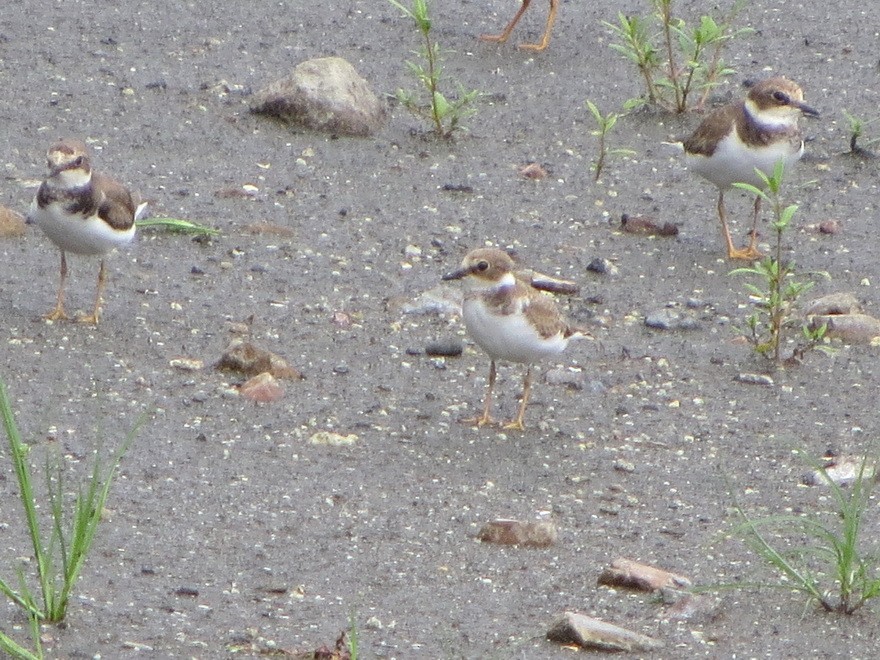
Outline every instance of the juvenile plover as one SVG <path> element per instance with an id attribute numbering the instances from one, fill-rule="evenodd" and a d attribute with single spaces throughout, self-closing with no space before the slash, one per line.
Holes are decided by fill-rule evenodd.
<path id="1" fill-rule="evenodd" d="M 45 318 L 49 320 L 68 319 L 64 306 L 64 288 L 68 273 L 66 252 L 84 255 L 101 255 L 96 296 L 92 314 L 76 319 L 81 322 L 98 324 L 100 315 L 102 293 L 106 283 L 104 256 L 113 249 L 131 242 L 135 234 L 135 220 L 146 204 L 138 206 L 130 193 L 122 184 L 107 176 L 92 171 L 89 151 L 84 143 L 74 139 L 64 139 L 51 146 L 47 153 L 48 175 L 41 185 L 28 213 L 28 221 L 37 224 L 40 228 L 61 251 L 60 280 L 55 308 Z"/>
<path id="2" fill-rule="evenodd" d="M 719 190 L 717 208 L 729 258 L 751 260 L 762 256 L 757 247 L 757 222 L 760 211 L 761 197 L 756 197 L 750 242 L 747 248 L 735 248 L 731 238 L 724 207 L 724 192 L 735 183 L 746 183 L 761 187 L 763 183 L 755 172 L 756 168 L 769 177 L 780 160 L 787 168 L 800 159 L 804 150 L 804 144 L 798 121 L 802 114 L 815 117 L 820 114 L 804 102 L 803 92 L 797 84 L 783 77 L 773 77 L 753 84 L 744 100 L 732 103 L 713 111 L 683 143 L 686 162 L 689 168 L 717 186 Z"/>
<path id="3" fill-rule="evenodd" d="M 504 251 L 494 248 L 475 249 L 466 255 L 459 269 L 443 276 L 443 280 L 462 280 L 464 289 L 463 316 L 467 330 L 473 339 L 490 357 L 490 370 L 482 415 L 467 422 L 481 426 L 492 423 L 491 410 L 493 390 L 496 378 L 496 361 L 507 361 L 527 364 L 518 416 L 504 428 L 522 430 L 524 413 L 530 396 L 532 365 L 544 359 L 561 353 L 567 346 L 570 339 L 585 336 L 584 332 L 572 326 L 562 315 L 553 299 L 515 276 L 516 267 L 512 258 Z"/>

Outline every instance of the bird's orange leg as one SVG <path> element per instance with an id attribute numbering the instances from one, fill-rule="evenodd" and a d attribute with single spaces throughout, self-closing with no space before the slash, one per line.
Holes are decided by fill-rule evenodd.
<path id="1" fill-rule="evenodd" d="M 751 235 L 749 245 L 745 251 L 749 256 L 750 259 L 759 259 L 764 255 L 757 249 L 758 232 L 757 228 L 761 207 L 761 196 L 756 196 L 754 205 L 753 226 L 752 224 Z"/>
<path id="2" fill-rule="evenodd" d="M 104 261 L 102 258 L 98 276 L 96 297 L 92 314 L 79 317 L 76 319 L 78 323 L 97 325 L 99 324 L 101 304 L 103 291 L 106 285 L 106 274 Z"/>
<path id="3" fill-rule="evenodd" d="M 539 43 L 528 43 L 520 44 L 519 48 L 524 50 L 543 51 L 549 44 L 551 32 L 557 16 L 559 0 L 550 0 L 550 8 L 544 34 Z M 513 18 L 499 35 L 491 35 L 485 34 L 480 37 L 482 40 L 500 43 L 506 42 L 514 28 L 530 5 L 531 0 L 522 0 L 521 6 Z"/>
<path id="4" fill-rule="evenodd" d="M 496 365 L 494 360 L 491 359 L 489 377 L 484 402 L 483 412 L 480 417 L 464 419 L 462 423 L 471 424 L 480 427 L 493 423 L 490 413 L 492 402 L 493 391 L 496 379 Z"/>
<path id="5" fill-rule="evenodd" d="M 722 227 L 723 236 L 726 243 L 728 258 L 732 259 L 747 260 L 752 261 L 761 257 L 762 255 L 757 249 L 754 244 L 757 240 L 755 230 L 753 230 L 752 241 L 748 248 L 739 249 L 734 247 L 727 222 L 723 198 L 723 189 L 719 191 L 719 195 L 717 208 Z"/>
<path id="6" fill-rule="evenodd" d="M 61 253 L 60 274 L 60 279 L 55 308 L 44 317 L 47 320 L 55 321 L 58 320 L 64 320 L 69 318 L 65 312 L 64 307 L 64 290 L 68 272 L 65 253 L 62 249 Z"/>
<path id="7" fill-rule="evenodd" d="M 550 0 L 550 8 L 544 33 L 540 42 L 536 44 L 531 44 L 525 43 L 518 46 L 521 49 L 526 50 L 530 50 L 538 52 L 543 51 L 549 45 L 551 32 L 555 21 L 558 10 L 558 0 Z"/>
<path id="8" fill-rule="evenodd" d="M 529 7 L 531 0 L 523 0 L 520 8 L 512 19 L 500 34 L 494 35 L 484 34 L 480 36 L 481 40 L 500 43 L 505 43 L 522 16 Z M 551 0 L 551 3 L 556 0 Z"/>
<path id="9" fill-rule="evenodd" d="M 509 430 L 524 430 L 523 420 L 526 407 L 530 396 L 531 386 L 531 365 L 528 365 L 524 380 L 522 396 L 517 416 L 514 420 L 509 423 L 504 425 L 503 428 Z"/>

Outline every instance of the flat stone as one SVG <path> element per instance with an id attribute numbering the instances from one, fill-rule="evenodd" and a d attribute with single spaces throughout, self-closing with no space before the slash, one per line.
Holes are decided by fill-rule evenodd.
<path id="1" fill-rule="evenodd" d="M 274 376 L 268 372 L 264 372 L 251 378 L 241 385 L 240 391 L 241 396 L 248 400 L 260 403 L 269 403 L 274 402 L 282 398 L 284 394 L 284 390 L 282 386 Z"/>
<path id="2" fill-rule="evenodd" d="M 662 647 L 663 643 L 650 637 L 629 630 L 576 612 L 565 612 L 551 627 L 547 634 L 548 640 L 564 644 L 574 644 L 583 648 L 605 651 L 651 651 Z"/>
<path id="3" fill-rule="evenodd" d="M 598 584 L 602 585 L 628 588 L 646 591 L 657 591 L 664 588 L 689 588 L 692 584 L 690 579 L 655 567 L 623 558 L 619 558 L 612 561 L 611 565 L 603 570 L 598 579 Z"/>
<path id="4" fill-rule="evenodd" d="M 352 136 L 370 136 L 383 126 L 387 119 L 387 108 L 371 90 L 366 80 L 362 78 L 348 61 L 337 57 L 325 57 L 306 61 L 296 66 L 291 74 L 270 84 L 255 94 L 255 98 L 251 108 L 252 112 L 277 118 L 284 122 L 306 127 L 312 130 Z"/>
<path id="5" fill-rule="evenodd" d="M 675 237 L 679 232 L 679 227 L 670 222 L 665 222 L 661 224 L 652 218 L 643 216 L 631 216 L 625 213 L 621 217 L 621 222 L 620 229 L 625 233 L 640 235 L 668 237 Z"/>
<path id="6" fill-rule="evenodd" d="M 610 277 L 615 277 L 619 275 L 619 268 L 612 262 L 609 259 L 597 257 L 590 262 L 587 267 L 587 270 L 594 272 L 598 274 Z"/>
<path id="7" fill-rule="evenodd" d="M 5 206 L 0 205 L 0 238 L 15 238 L 24 236 L 26 223 L 24 217 L 20 214 Z"/>
<path id="8" fill-rule="evenodd" d="M 847 292 L 826 295 L 811 301 L 805 312 L 805 316 L 824 315 L 831 315 L 852 314 L 862 312 L 862 307 L 860 302 L 854 294 Z"/>
<path id="9" fill-rule="evenodd" d="M 580 390 L 584 389 L 588 375 L 582 370 L 578 370 L 567 368 L 554 368 L 547 371 L 545 377 L 546 382 L 551 385 L 562 385 L 574 390 Z"/>
<path id="10" fill-rule="evenodd" d="M 548 521 L 528 522 L 506 519 L 499 519 L 485 524 L 478 533 L 477 538 L 482 542 L 506 545 L 520 545 L 528 547 L 547 547 L 556 543 L 558 534 L 555 524 Z"/>
<path id="11" fill-rule="evenodd" d="M 690 315 L 668 307 L 666 307 L 647 313 L 645 319 L 645 325 L 653 329 L 670 331 L 679 330 L 694 330 L 699 329 L 700 325 L 697 319 Z"/>
<path id="12" fill-rule="evenodd" d="M 814 329 L 821 327 L 824 323 L 827 327 L 826 336 L 840 339 L 847 343 L 871 343 L 875 338 L 880 337 L 880 320 L 866 314 L 855 313 L 847 314 L 817 315 L 810 317 L 810 327 Z"/>
<path id="13" fill-rule="evenodd" d="M 869 482 L 875 478 L 876 473 L 875 462 L 860 456 L 836 456 L 823 466 L 827 480 L 820 470 L 815 470 L 803 476 L 802 483 L 809 486 L 828 485 L 827 478 L 839 486 L 846 487 L 852 485 L 861 475 L 862 481 Z"/>
<path id="14" fill-rule="evenodd" d="M 745 373 L 740 373 L 735 378 L 736 381 L 748 384 L 767 386 L 773 386 L 774 382 L 773 378 L 765 374 Z"/>
<path id="15" fill-rule="evenodd" d="M 425 354 L 429 356 L 450 357 L 455 357 L 460 356 L 463 352 L 464 347 L 462 342 L 457 339 L 446 339 L 429 342 L 425 346 Z"/>
<path id="16" fill-rule="evenodd" d="M 310 437 L 309 442 L 314 445 L 324 445 L 337 447 L 354 445 L 358 441 L 359 437 L 355 434 L 351 434 L 343 435 L 339 433 L 327 431 L 319 431 Z"/>

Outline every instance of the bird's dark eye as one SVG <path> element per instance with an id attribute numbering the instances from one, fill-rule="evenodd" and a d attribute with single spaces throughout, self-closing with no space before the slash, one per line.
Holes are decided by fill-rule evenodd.
<path id="1" fill-rule="evenodd" d="M 79 156 L 73 161 L 72 165 L 75 167 L 80 167 L 83 163 L 83 156 Z"/>
<path id="2" fill-rule="evenodd" d="M 789 96 L 785 93 L 781 91 L 775 91 L 773 94 L 773 99 L 782 104 L 789 104 L 790 100 Z"/>
<path id="3" fill-rule="evenodd" d="M 489 263 L 486 261 L 481 261 L 477 264 L 476 269 L 479 271 L 486 271 L 489 267 Z"/>

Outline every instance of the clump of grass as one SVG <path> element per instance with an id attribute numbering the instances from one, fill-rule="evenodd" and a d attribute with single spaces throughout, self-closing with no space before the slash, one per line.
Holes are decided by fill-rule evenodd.
<path id="1" fill-rule="evenodd" d="M 594 174 L 594 180 L 598 181 L 608 158 L 612 156 L 627 155 L 635 155 L 634 151 L 629 149 L 621 148 L 609 149 L 608 144 L 609 136 L 619 118 L 624 115 L 613 111 L 603 115 L 594 102 L 588 99 L 586 105 L 598 127 L 590 133 L 598 138 L 597 157 L 593 164 Z"/>
<path id="2" fill-rule="evenodd" d="M 617 40 L 610 47 L 635 64 L 645 84 L 646 102 L 677 113 L 686 112 L 691 106 L 692 98 L 697 95 L 696 108 L 702 107 L 711 92 L 723 78 L 735 72 L 725 64 L 722 56 L 725 48 L 731 40 L 751 32 L 751 28 L 735 28 L 733 24 L 746 0 L 736 0 L 728 14 L 719 19 L 703 14 L 693 26 L 674 14 L 674 0 L 649 0 L 651 14 L 647 17 L 618 14 L 618 23 L 604 22 Z"/>
<path id="3" fill-rule="evenodd" d="M 408 8 L 396 0 L 387 0 L 412 20 L 424 43 L 416 54 L 421 61 L 406 61 L 407 66 L 420 85 L 421 91 L 398 89 L 395 95 L 402 105 L 415 115 L 429 122 L 438 137 L 449 138 L 458 130 L 465 130 L 462 121 L 476 113 L 475 104 L 481 93 L 477 90 L 468 91 L 458 82 L 457 98 L 447 97 L 441 90 L 442 74 L 442 59 L 440 46 L 434 39 L 431 31 L 432 27 L 427 0 L 412 0 L 412 7 Z"/>
<path id="4" fill-rule="evenodd" d="M 869 148 L 880 140 L 880 138 L 875 138 L 869 141 L 864 145 L 858 145 L 859 139 L 863 137 L 864 133 L 866 127 L 880 118 L 879 116 L 869 120 L 864 120 L 851 114 L 844 109 L 842 112 L 848 122 L 849 127 L 850 139 L 849 143 L 850 149 L 849 154 L 865 158 L 873 158 L 877 155 Z"/>
<path id="5" fill-rule="evenodd" d="M 172 233 L 194 235 L 215 236 L 221 233 L 219 230 L 183 219 L 173 218 L 150 218 L 135 221 L 138 229 L 159 229 Z"/>
<path id="6" fill-rule="evenodd" d="M 799 325 L 799 338 L 790 356 L 784 359 L 800 360 L 808 352 L 815 349 L 826 351 L 831 350 L 824 343 L 827 326 L 811 327 L 808 322 L 794 319 L 800 298 L 815 285 L 815 281 L 799 277 L 794 261 L 783 259 L 783 238 L 797 210 L 797 205 L 784 205 L 780 194 L 784 172 L 784 163 L 779 161 L 771 177 L 755 169 L 765 185 L 761 188 L 742 182 L 733 185 L 771 204 L 773 212 L 771 227 L 774 233 L 775 242 L 772 254 L 750 266 L 733 270 L 731 274 L 757 276 L 758 284 L 746 283 L 745 286 L 756 302 L 757 310 L 746 319 L 745 335 L 757 353 L 770 359 L 777 365 L 783 363 L 782 346 L 788 329 Z"/>
<path id="7" fill-rule="evenodd" d="M 832 479 L 823 466 L 810 462 L 831 491 L 834 510 L 824 515 L 813 513 L 800 516 L 790 515 L 752 519 L 737 505 L 736 509 L 742 521 L 734 531 L 755 553 L 776 570 L 781 579 L 774 587 L 799 592 L 818 604 L 826 611 L 851 615 L 872 599 L 880 596 L 880 575 L 877 553 L 864 553 L 862 532 L 874 482 L 873 469 L 865 456 L 850 488 L 844 488 Z"/>
<path id="8" fill-rule="evenodd" d="M 50 514 L 48 524 L 41 528 L 29 459 L 29 446 L 22 442 L 13 414 L 4 382 L 0 381 L 0 416 L 7 437 L 23 510 L 23 519 L 31 542 L 38 586 L 36 590 L 30 586 L 22 568 L 18 568 L 15 585 L 0 578 L 0 592 L 23 610 L 30 620 L 32 636 L 38 653 L 32 654 L 0 632 L 0 649 L 19 658 L 41 657 L 39 622 L 57 623 L 65 617 L 70 597 L 90 552 L 111 486 L 123 456 L 132 442 L 140 421 L 120 445 L 106 468 L 102 467 L 99 453 L 96 457 L 90 479 L 74 498 L 72 511 L 67 511 L 62 467 L 47 457 L 44 465 L 46 481 L 46 508 Z"/>

